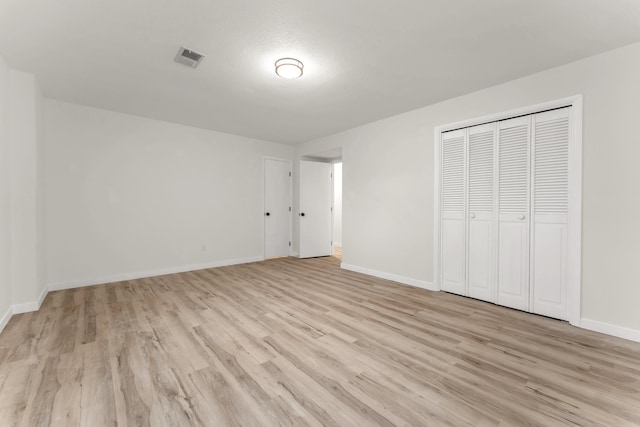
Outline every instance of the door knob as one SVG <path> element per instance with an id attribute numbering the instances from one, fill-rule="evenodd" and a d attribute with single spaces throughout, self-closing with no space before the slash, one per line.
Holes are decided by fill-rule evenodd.
<path id="1" fill-rule="evenodd" d="M 524 220 L 525 219 L 525 215 L 521 215 L 520 214 L 519 219 Z"/>
<path id="2" fill-rule="evenodd" d="M 306 213 L 302 212 L 301 211 L 300 216 L 304 217 L 306 215 L 304 214 Z"/>
<path id="3" fill-rule="evenodd" d="M 470 218 L 474 219 L 472 218 L 475 218 L 475 214 L 471 214 L 470 217 Z"/>
<path id="4" fill-rule="evenodd" d="M 270 212 L 266 212 L 265 214 L 266 216 L 270 216 Z"/>

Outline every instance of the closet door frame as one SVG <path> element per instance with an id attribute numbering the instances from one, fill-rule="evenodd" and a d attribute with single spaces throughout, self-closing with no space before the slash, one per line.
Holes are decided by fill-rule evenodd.
<path id="1" fill-rule="evenodd" d="M 570 107 L 569 175 L 568 251 L 567 280 L 567 319 L 573 326 L 581 326 L 581 265 L 582 199 L 582 139 L 583 117 L 583 95 L 577 95 L 555 100 L 508 111 L 434 127 L 434 236 L 433 259 L 433 288 L 441 291 L 441 176 L 441 134 L 445 132 L 526 115 L 533 114 L 564 107 Z"/>

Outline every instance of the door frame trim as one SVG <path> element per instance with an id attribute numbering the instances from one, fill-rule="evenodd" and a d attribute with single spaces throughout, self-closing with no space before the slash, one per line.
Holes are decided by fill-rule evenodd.
<path id="1" fill-rule="evenodd" d="M 568 232 L 567 303 L 567 319 L 573 326 L 580 326 L 581 318 L 581 294 L 582 289 L 581 272 L 582 250 L 581 242 L 582 232 L 582 197 L 583 95 L 579 94 L 573 96 L 480 117 L 434 127 L 434 231 L 433 264 L 433 285 L 435 289 L 441 290 L 440 252 L 441 238 L 440 222 L 441 185 L 440 179 L 441 167 L 441 136 L 443 132 L 537 113 L 553 109 L 571 106 L 570 115 L 569 199 Z"/>
<path id="2" fill-rule="evenodd" d="M 293 223 L 292 219 L 293 211 L 293 162 L 291 159 L 268 156 L 263 156 L 262 167 L 262 201 L 260 209 L 261 209 L 260 214 L 262 218 L 261 224 L 262 246 L 262 260 L 266 260 L 266 234 L 265 219 L 264 219 L 266 207 L 265 205 L 266 201 L 266 162 L 270 160 L 273 161 L 280 161 L 288 163 L 290 172 L 291 174 L 289 182 L 289 202 L 291 209 L 289 212 L 289 242 L 291 242 L 289 249 L 289 256 L 292 256 L 293 244 Z"/>

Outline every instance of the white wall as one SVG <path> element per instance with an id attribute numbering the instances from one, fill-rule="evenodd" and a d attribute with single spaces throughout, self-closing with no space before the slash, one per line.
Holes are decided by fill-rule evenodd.
<path id="1" fill-rule="evenodd" d="M 0 331 L 5 326 L 11 314 L 38 309 L 46 291 L 44 249 L 44 138 L 42 128 L 42 96 L 38 83 L 33 75 L 10 69 L 0 56 L 0 233 L 2 237 L 0 244 Z"/>
<path id="2" fill-rule="evenodd" d="M 11 238 L 13 297 L 13 305 L 30 305 L 24 309 L 29 310 L 32 303 L 40 298 L 46 287 L 44 274 L 44 210 L 43 151 L 42 116 L 42 95 L 35 77 L 30 74 L 12 70 L 9 76 L 10 87 L 9 98 L 11 103 L 10 114 L 10 127 L 11 145 L 10 149 L 11 167 L 11 221 L 12 225 Z"/>
<path id="3" fill-rule="evenodd" d="M 629 332 L 635 337 L 640 337 L 640 224 L 638 217 L 640 198 L 638 188 L 640 184 L 640 132 L 636 126 L 640 115 L 640 43 L 553 69 L 307 143 L 297 148 L 297 156 L 338 147 L 343 148 L 343 231 L 344 263 L 424 283 L 433 281 L 433 132 L 435 126 L 509 110 L 578 94 L 584 94 L 583 263 L 582 315 L 589 327 Z"/>
<path id="4" fill-rule="evenodd" d="M 263 256 L 263 156 L 293 159 L 292 147 L 55 101 L 47 100 L 45 104 L 47 207 L 47 279 L 53 288 L 114 280 L 165 271 L 174 271 L 258 259 Z"/>
<path id="5" fill-rule="evenodd" d="M 10 120 L 9 83 L 10 70 L 0 55 L 0 237 L 0 283 L 0 331 L 10 316 L 9 310 L 12 304 L 11 263 L 11 234 L 10 211 L 10 163 L 9 159 L 10 141 L 9 124 Z"/>
<path id="6" fill-rule="evenodd" d="M 333 245 L 342 246 L 342 163 L 334 163 L 333 170 L 333 214 L 332 237 Z"/>

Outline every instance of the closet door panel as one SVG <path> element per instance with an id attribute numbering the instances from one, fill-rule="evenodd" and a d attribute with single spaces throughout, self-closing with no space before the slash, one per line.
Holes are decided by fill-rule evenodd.
<path id="1" fill-rule="evenodd" d="M 495 135 L 496 123 L 478 126 L 469 128 L 468 137 L 468 282 L 468 295 L 484 301 L 495 302 L 495 276 L 494 223 L 494 203 Z"/>
<path id="2" fill-rule="evenodd" d="M 498 286 L 498 304 L 522 310 L 528 310 L 529 305 L 528 266 L 529 247 L 528 240 L 528 227 L 519 220 L 509 221 L 501 219 L 499 231 L 499 249 L 498 275 L 499 279 Z"/>
<path id="3" fill-rule="evenodd" d="M 567 319 L 566 307 L 568 247 L 568 194 L 569 164 L 569 108 L 566 108 L 533 115 L 532 157 L 533 181 L 532 186 L 533 204 L 531 275 L 531 312 L 561 319 Z"/>
<path id="4" fill-rule="evenodd" d="M 532 312 L 543 315 L 560 319 L 566 319 L 566 285 L 567 263 L 567 224 L 555 222 L 546 223 L 537 221 L 534 230 L 534 238 L 535 244 L 533 248 L 532 295 Z"/>
<path id="5" fill-rule="evenodd" d="M 529 188 L 530 178 L 529 161 L 530 139 L 530 116 L 502 121 L 498 123 L 498 198 L 499 222 L 498 231 L 499 235 L 498 254 L 498 304 L 522 310 L 529 311 Z"/>
<path id="6" fill-rule="evenodd" d="M 465 263 L 465 196 L 466 166 L 465 162 L 466 152 L 466 130 L 458 130 L 442 134 L 441 185 L 441 282 L 442 290 L 466 296 Z"/>
<path id="7" fill-rule="evenodd" d="M 492 224 L 491 220 L 469 221 L 469 244 L 468 249 L 469 253 L 468 270 L 469 296 L 482 300 L 491 302 L 495 302 L 493 281 L 492 278 Z"/>
<path id="8" fill-rule="evenodd" d="M 464 243 L 464 224 L 463 217 L 461 214 L 458 218 L 443 218 L 442 225 L 442 289 L 446 291 L 462 295 L 466 295 L 464 277 L 465 273 L 464 266 L 465 262 Z"/>

